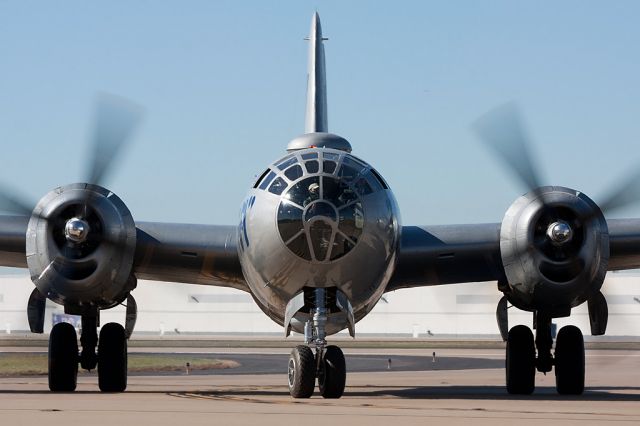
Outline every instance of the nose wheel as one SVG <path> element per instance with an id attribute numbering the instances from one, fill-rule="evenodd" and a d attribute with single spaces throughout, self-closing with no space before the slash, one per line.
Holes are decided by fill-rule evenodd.
<path id="1" fill-rule="evenodd" d="M 346 365 L 344 356 L 342 350 L 336 346 L 327 346 L 323 354 L 318 370 L 318 385 L 321 395 L 325 398 L 340 398 L 344 391 L 346 379 Z"/>
<path id="2" fill-rule="evenodd" d="M 291 353 L 288 364 L 288 381 L 290 394 L 294 398 L 309 398 L 313 393 L 315 384 L 316 372 L 316 365 L 314 355 L 309 346 L 299 345 L 294 348 Z"/>
<path id="3" fill-rule="evenodd" d="M 294 398 L 308 398 L 312 396 L 317 378 L 318 387 L 321 395 L 325 398 L 339 398 L 343 395 L 346 381 L 346 365 L 343 352 L 339 347 L 330 345 L 325 348 L 317 347 L 315 356 L 310 346 L 299 345 L 292 350 L 288 363 L 288 382 L 290 394 Z"/>

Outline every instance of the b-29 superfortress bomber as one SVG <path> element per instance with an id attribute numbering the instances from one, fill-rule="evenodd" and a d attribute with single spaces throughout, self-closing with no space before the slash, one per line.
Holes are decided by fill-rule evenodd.
<path id="1" fill-rule="evenodd" d="M 64 306 L 65 313 L 81 316 L 80 348 L 75 328 L 66 322 L 54 325 L 49 338 L 49 388 L 53 391 L 74 391 L 79 367 L 98 371 L 99 389 L 110 393 L 127 389 L 127 342 L 138 316 L 134 294 L 138 279 L 230 287 L 249 293 L 268 317 L 282 326 L 287 337 L 292 331 L 303 334 L 305 343 L 292 349 L 286 374 L 292 398 L 309 398 L 317 387 L 324 398 L 339 398 L 344 394 L 346 374 L 345 358 L 339 346 L 327 344 L 329 336 L 346 329 L 354 337 L 356 326 L 376 305 L 386 292 L 413 287 L 493 281 L 503 296 L 496 309 L 499 329 L 506 343 L 506 389 L 513 394 L 531 394 L 535 387 L 535 373 L 554 371 L 559 394 L 582 394 L 585 381 L 585 351 L 582 331 L 571 324 L 560 329 L 554 343 L 551 331 L 552 319 L 569 316 L 572 309 L 587 302 L 592 335 L 604 335 L 608 316 L 607 302 L 601 291 L 607 271 L 640 268 L 640 219 L 605 220 L 604 213 L 638 200 L 639 182 L 635 177 L 615 190 L 599 205 L 580 191 L 558 186 L 542 186 L 528 154 L 526 135 L 513 105 L 502 106 L 479 119 L 474 126 L 477 136 L 499 156 L 529 190 L 512 204 L 500 223 L 435 226 L 402 226 L 398 206 L 390 187 L 377 170 L 353 154 L 349 140 L 328 132 L 325 54 L 319 16 L 315 12 L 311 23 L 305 133 L 289 142 L 285 155 L 261 171 L 242 205 L 239 226 L 229 226 L 136 222 L 123 201 L 102 185 L 118 151 L 131 136 L 140 120 L 140 109 L 119 98 L 103 97 L 98 101 L 93 153 L 86 181 L 55 188 L 33 206 L 7 190 L 0 194 L 0 209 L 11 215 L 0 216 L 0 266 L 27 268 L 35 286 L 26 307 L 31 332 L 43 334 L 46 299 Z M 126 304 L 126 324 L 108 323 L 99 328 L 100 311 Z M 508 305 L 532 313 L 535 335 L 527 325 L 508 326 Z"/>

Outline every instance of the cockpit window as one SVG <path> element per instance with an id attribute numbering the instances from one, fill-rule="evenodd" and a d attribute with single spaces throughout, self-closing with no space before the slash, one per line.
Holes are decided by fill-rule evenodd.
<path id="1" fill-rule="evenodd" d="M 317 173 L 319 170 L 319 166 L 318 161 L 314 160 L 310 161 L 307 161 L 305 164 L 306 168 L 309 173 Z"/>
<path id="2" fill-rule="evenodd" d="M 371 169 L 371 172 L 376 179 L 384 189 L 390 189 L 384 180 L 375 169 Z"/>
<path id="3" fill-rule="evenodd" d="M 330 152 L 323 152 L 323 158 L 326 160 L 338 161 L 339 157 L 339 154 L 334 153 Z"/>
<path id="4" fill-rule="evenodd" d="M 280 204 L 278 214 L 278 224 L 282 238 L 285 244 L 289 243 L 297 234 L 301 232 L 302 226 L 302 217 L 303 211 L 297 207 L 289 203 L 283 203 Z"/>
<path id="5" fill-rule="evenodd" d="M 358 194 L 366 195 L 372 189 L 364 176 L 351 185 L 343 180 L 328 176 L 313 176 L 302 180 L 289 188 L 280 204 L 278 211 L 278 226 L 282 240 L 293 253 L 304 259 L 326 262 L 335 260 L 345 255 L 354 248 L 362 234 L 364 226 L 364 216 L 363 207 Z"/>
<path id="6" fill-rule="evenodd" d="M 260 183 L 270 171 L 270 169 L 266 169 L 255 182 L 253 188 L 257 188 Z"/>
<path id="7" fill-rule="evenodd" d="M 293 181 L 303 176 L 303 171 L 300 165 L 296 164 L 288 168 L 285 172 L 285 176 L 291 181 Z"/>
<path id="8" fill-rule="evenodd" d="M 367 167 L 367 165 L 365 162 L 354 156 L 350 156 L 345 158 L 350 162 L 356 163 L 362 167 Z"/>
<path id="9" fill-rule="evenodd" d="M 290 166 L 298 161 L 296 157 L 292 154 L 290 154 L 290 155 L 284 158 L 281 162 L 277 164 L 277 167 L 281 170 L 283 170 Z"/>
<path id="10" fill-rule="evenodd" d="M 312 258 L 310 248 L 308 243 L 306 234 L 304 232 L 300 232 L 297 237 L 294 238 L 287 246 L 293 253 L 306 260 L 311 262 Z"/>
<path id="11" fill-rule="evenodd" d="M 265 190 L 271 182 L 275 177 L 277 175 L 272 171 L 270 171 L 266 178 L 263 180 L 259 187 L 260 189 Z"/>
<path id="12" fill-rule="evenodd" d="M 272 184 L 269 188 L 269 192 L 270 192 L 277 195 L 283 194 L 281 193 L 286 189 L 287 185 L 287 184 L 283 178 L 279 177 L 274 180 Z"/>
<path id="13" fill-rule="evenodd" d="M 340 168 L 338 175 L 340 178 L 350 182 L 351 181 L 359 174 L 359 171 L 354 168 L 351 166 L 345 163 L 343 163 L 343 164 Z"/>
<path id="14" fill-rule="evenodd" d="M 332 261 L 339 258 L 343 256 L 347 253 L 354 247 L 354 243 L 350 240 L 343 235 L 345 234 L 337 234 L 334 240 L 330 259 Z"/>
<path id="15" fill-rule="evenodd" d="M 356 243 L 361 234 L 364 223 L 363 213 L 361 203 L 353 203 L 343 208 L 339 209 L 340 228 L 342 232 Z"/>
<path id="16" fill-rule="evenodd" d="M 329 174 L 333 174 L 336 168 L 336 163 L 333 161 L 332 161 L 327 160 L 323 161 L 323 172 Z"/>
<path id="17" fill-rule="evenodd" d="M 377 172 L 361 160 L 348 154 L 315 149 L 317 150 L 291 153 L 275 163 L 275 166 L 265 171 L 255 183 L 253 187 L 265 190 L 277 195 L 283 194 L 291 182 L 297 182 L 302 179 L 312 177 L 317 174 L 334 175 L 333 180 L 326 182 L 327 196 L 332 197 L 335 192 L 335 205 L 343 205 L 360 196 L 365 196 L 389 187 Z M 296 188 L 290 191 L 290 195 L 295 203 L 302 206 L 306 198 L 296 195 L 301 191 L 307 191 L 309 183 L 305 189 L 296 184 Z M 314 181 L 320 186 L 320 176 Z M 335 187 L 341 181 L 344 188 Z"/>
<path id="18" fill-rule="evenodd" d="M 351 202 L 357 200 L 357 195 L 348 184 L 343 181 L 333 178 L 324 176 L 323 179 L 323 199 L 331 202 L 338 208 Z"/>
<path id="19" fill-rule="evenodd" d="M 285 200 L 289 200 L 290 202 L 294 203 L 303 208 L 311 202 L 319 198 L 320 194 L 319 177 L 315 176 L 303 180 L 292 186 L 285 196 L 284 195 Z"/>
<path id="20" fill-rule="evenodd" d="M 363 235 L 365 224 L 364 210 L 363 205 L 370 200 L 369 195 L 388 188 L 387 184 L 377 172 L 364 162 L 348 153 L 327 149 L 308 149 L 288 154 L 264 172 L 253 186 L 281 197 L 277 215 L 277 224 L 282 241 L 293 254 L 308 261 L 321 262 L 331 262 L 344 256 L 354 249 Z"/>
<path id="21" fill-rule="evenodd" d="M 346 156 L 343 160 L 343 164 L 349 166 L 353 168 L 359 172 L 366 167 L 362 162 L 351 157 Z"/>
<path id="22" fill-rule="evenodd" d="M 357 193 L 362 196 L 367 195 L 372 193 L 373 191 L 370 185 L 364 177 L 361 177 L 355 182 L 354 187 Z"/>

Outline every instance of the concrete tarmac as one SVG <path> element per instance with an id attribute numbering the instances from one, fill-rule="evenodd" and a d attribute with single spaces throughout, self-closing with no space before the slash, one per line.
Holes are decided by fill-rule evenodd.
<path id="1" fill-rule="evenodd" d="M 130 376 L 127 392 L 119 394 L 99 393 L 96 376 L 81 376 L 77 392 L 66 394 L 54 394 L 47 391 L 47 377 L 0 378 L 0 423 L 10 425 L 60 425 L 79 424 L 102 425 L 264 425 L 325 425 L 337 422 L 349 425 L 430 424 L 465 425 L 538 424 L 585 425 L 609 422 L 620 424 L 640 424 L 640 351 L 587 351 L 587 391 L 580 397 L 568 397 L 556 395 L 554 374 L 536 376 L 536 392 L 532 396 L 514 397 L 507 394 L 504 385 L 504 369 L 495 365 L 504 357 L 501 350 L 441 350 L 433 364 L 431 356 L 414 350 L 373 351 L 347 350 L 347 368 L 351 359 L 360 366 L 348 375 L 345 396 L 338 400 L 325 400 L 316 393 L 310 400 L 292 400 L 286 385 L 286 351 L 243 350 L 239 355 L 253 355 L 244 361 L 275 354 L 274 363 L 283 358 L 282 373 L 250 374 L 246 372 L 198 375 L 152 376 Z M 392 363 L 391 371 L 379 362 L 388 356 L 404 362 Z M 211 348 L 215 356 L 234 359 L 234 349 L 226 349 L 224 355 Z M 416 369 L 415 363 L 426 367 Z M 262 365 L 262 372 L 270 369 Z"/>

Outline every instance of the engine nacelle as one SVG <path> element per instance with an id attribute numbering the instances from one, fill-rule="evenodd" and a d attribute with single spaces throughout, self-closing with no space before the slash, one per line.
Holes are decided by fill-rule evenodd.
<path id="1" fill-rule="evenodd" d="M 32 280 L 42 295 L 64 306 L 68 312 L 81 312 L 87 309 L 107 309 L 123 301 L 136 284 L 132 271 L 136 241 L 136 227 L 130 212 L 125 205 L 115 194 L 100 186 L 87 184 L 72 184 L 55 189 L 43 197 L 35 208 L 28 225 L 26 240 L 27 263 Z"/>
<path id="2" fill-rule="evenodd" d="M 609 256 L 609 235 L 606 221 L 599 207 L 583 193 L 565 187 L 541 187 L 522 196 L 513 203 L 506 213 L 502 223 L 500 237 L 500 250 L 508 287 L 503 289 L 510 302 L 520 309 L 544 312 L 556 317 L 569 315 L 571 308 L 580 305 L 600 290 L 605 278 Z"/>

